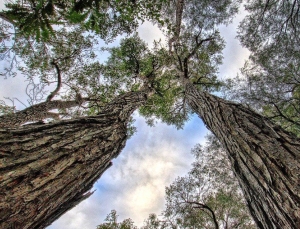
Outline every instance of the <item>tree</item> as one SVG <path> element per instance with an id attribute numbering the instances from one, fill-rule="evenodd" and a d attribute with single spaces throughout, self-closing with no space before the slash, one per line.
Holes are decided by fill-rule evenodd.
<path id="1" fill-rule="evenodd" d="M 189 99 L 189 103 L 193 110 L 197 112 L 207 126 L 217 137 L 222 143 L 226 149 L 229 157 L 231 161 L 233 170 L 238 178 L 248 204 L 249 209 L 259 228 L 296 228 L 299 223 L 298 209 L 297 205 L 299 198 L 297 191 L 299 184 L 299 169 L 300 165 L 299 150 L 299 139 L 292 135 L 262 116 L 251 110 L 241 105 L 230 102 L 204 92 L 200 92 L 191 84 L 187 83 L 186 92 Z"/>
<path id="2" fill-rule="evenodd" d="M 199 116 L 220 141 L 226 149 L 229 157 L 232 163 L 232 167 L 239 181 L 244 193 L 251 213 L 259 228 L 296 228 L 299 224 L 299 195 L 297 192 L 299 185 L 300 158 L 299 151 L 300 140 L 292 134 L 286 132 L 266 118 L 243 106 L 230 102 L 209 94 L 196 88 L 193 82 L 194 75 L 192 57 L 196 55 L 196 49 L 193 49 L 188 55 L 177 54 L 179 61 L 178 65 L 179 75 L 185 89 L 185 96 L 187 102 L 194 112 L 198 114 Z M 197 48 L 203 44 L 196 35 L 195 47 Z M 177 46 L 182 46 L 183 42 L 174 44 L 175 51 Z M 186 37 L 183 43 L 187 44 Z M 180 41 L 180 36 L 176 39 Z"/>
<path id="3" fill-rule="evenodd" d="M 136 91 L 119 91 L 117 97 L 111 101 L 111 97 L 107 94 L 105 95 L 107 101 L 104 105 L 93 110 L 93 106 L 87 109 L 88 114 L 84 114 L 79 117 L 51 123 L 36 122 L 52 115 L 60 117 L 61 113 L 48 113 L 53 109 L 63 109 L 79 105 L 87 100 L 94 102 L 91 97 L 85 98 L 80 96 L 75 100 L 52 100 L 59 92 L 63 80 L 61 68 L 55 61 L 55 65 L 58 80 L 56 89 L 47 96 L 46 101 L 32 106 L 22 111 L 2 116 L 0 121 L 1 125 L 0 150 L 2 163 L 0 169 L 1 179 L 0 193 L 4 196 L 5 202 L 1 202 L 0 208 L 2 213 L 0 220 L 0 226 L 7 228 L 21 227 L 28 228 L 44 228 L 65 212 L 92 194 L 89 190 L 100 176 L 111 163 L 111 159 L 117 156 L 123 148 L 130 133 L 128 126 L 132 112 L 147 101 L 148 96 L 152 95 L 152 68 L 159 69 L 158 65 L 146 65 L 148 73 L 139 83 L 136 87 Z M 89 91 L 100 85 L 89 84 L 83 92 L 90 96 Z M 72 78 L 67 77 L 64 82 L 75 83 Z M 29 121 L 35 122 L 33 124 L 21 125 Z M 105 88 L 115 87 L 112 83 Z M 80 80 L 80 72 L 75 79 Z M 120 82 L 117 89 L 124 85 Z M 81 93 L 81 87 L 76 90 Z"/>
<path id="4" fill-rule="evenodd" d="M 249 214 L 240 189 L 237 182 L 236 178 L 231 170 L 230 162 L 227 157 L 226 152 L 218 141 L 212 134 L 207 137 L 209 141 L 206 147 L 197 145 L 192 151 L 196 159 L 190 171 L 187 176 L 177 178 L 170 186 L 166 188 L 166 209 L 163 211 L 164 221 L 168 222 L 168 228 L 181 228 L 212 228 L 216 229 L 220 228 L 256 228 Z"/>
<path id="5" fill-rule="evenodd" d="M 112 210 L 111 213 L 108 214 L 105 220 L 107 222 L 102 224 L 101 224 L 97 226 L 97 229 L 138 229 L 136 228 L 138 227 L 134 226 L 133 221 L 129 218 L 130 219 L 126 219 L 119 223 L 117 221 L 118 216 L 116 211 L 114 210 Z"/>
<path id="6" fill-rule="evenodd" d="M 130 116 L 135 109 L 145 102 L 151 90 L 146 88 L 144 91 L 127 93 L 118 97 L 106 106 L 98 115 L 78 118 L 45 124 L 27 125 L 17 128 L 1 129 L 0 142 L 1 162 L 0 172 L 1 182 L 0 187 L 1 201 L 0 205 L 1 213 L 0 222 L 1 228 L 43 228 L 51 223 L 65 212 L 92 194 L 89 190 L 105 170 L 112 164 L 111 159 L 118 156 L 125 144 L 127 137 L 127 126 Z"/>

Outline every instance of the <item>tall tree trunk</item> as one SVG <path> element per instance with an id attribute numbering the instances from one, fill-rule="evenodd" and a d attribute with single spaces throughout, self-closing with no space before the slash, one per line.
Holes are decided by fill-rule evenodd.
<path id="1" fill-rule="evenodd" d="M 99 115 L 91 117 L 85 117 L 41 125 L 27 126 L 6 130 L 0 128 L 0 228 L 9 229 L 13 228 L 24 229 L 28 228 L 32 229 L 43 228 L 50 224 L 61 215 L 92 194 L 89 190 L 106 169 L 111 165 L 111 159 L 117 156 L 125 145 L 127 134 L 127 123 L 132 112 L 146 101 L 149 91 L 127 93 L 117 98 L 109 104 Z"/>
<path id="2" fill-rule="evenodd" d="M 207 126 L 217 137 L 225 147 L 232 164 L 233 169 L 238 179 L 243 191 L 251 213 L 259 228 L 270 229 L 300 229 L 300 140 L 280 128 L 267 119 L 242 105 L 233 103 L 222 99 L 204 92 L 198 91 L 196 87 L 190 83 L 186 83 L 186 95 L 187 101 L 193 110 L 197 113 Z"/>

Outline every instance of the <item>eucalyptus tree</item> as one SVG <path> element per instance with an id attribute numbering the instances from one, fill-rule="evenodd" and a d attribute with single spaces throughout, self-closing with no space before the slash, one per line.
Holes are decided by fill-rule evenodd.
<path id="1" fill-rule="evenodd" d="M 168 65 L 159 78 L 164 79 L 163 75 L 171 76 L 169 83 L 165 83 L 165 89 L 172 88 L 171 83 L 179 90 L 173 94 L 172 106 L 164 106 L 170 110 L 159 109 L 159 106 L 153 106 L 154 99 L 140 111 L 150 118 L 154 115 L 172 122 L 172 116 L 167 116 L 168 112 L 174 115 L 174 111 L 179 107 L 179 113 L 185 114 L 191 110 L 199 115 L 207 126 L 216 136 L 226 149 L 234 171 L 244 192 L 248 207 L 259 228 L 296 228 L 299 223 L 299 192 L 299 174 L 300 168 L 299 139 L 292 134 L 287 132 L 267 118 L 242 105 L 219 98 L 206 92 L 210 88 L 217 85 L 213 76 L 217 69 L 217 65 L 220 61 L 220 52 L 223 46 L 222 40 L 218 35 L 216 27 L 219 23 L 229 22 L 230 16 L 221 20 L 210 23 L 209 17 L 200 17 L 202 12 L 208 12 L 214 4 L 201 1 L 192 5 L 179 1 L 169 18 L 173 19 L 174 28 L 170 30 L 168 49 L 164 51 Z M 185 15 L 188 21 L 192 17 L 196 26 L 199 18 L 199 26 L 188 27 L 192 23 L 185 23 Z M 193 9 L 197 12 L 193 18 L 191 13 Z M 189 105 L 189 109 L 185 109 L 185 104 Z M 178 16 L 183 17 L 178 20 Z M 155 99 L 159 102 L 163 100 Z M 178 107 L 178 103 L 183 105 Z"/>
<path id="2" fill-rule="evenodd" d="M 0 207 L 1 211 L 0 218 L 0 228 L 43 228 L 50 224 L 62 214 L 92 194 L 89 190 L 105 170 L 112 164 L 111 159 L 117 156 L 123 148 L 128 137 L 127 126 L 130 116 L 135 109 L 144 103 L 151 93 L 151 89 L 147 87 L 139 92 L 130 92 L 119 96 L 103 107 L 102 111 L 96 115 L 63 120 L 56 122 L 43 124 L 27 125 L 20 127 L 0 130 L 0 147 L 1 157 L 0 169 L 1 179 L 0 188 L 1 198 Z"/>

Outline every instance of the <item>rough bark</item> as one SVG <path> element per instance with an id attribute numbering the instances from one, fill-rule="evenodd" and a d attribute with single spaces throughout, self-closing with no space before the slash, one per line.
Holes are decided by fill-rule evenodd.
<path id="1" fill-rule="evenodd" d="M 144 91 L 141 92 L 131 92 L 118 97 L 103 110 L 99 115 L 68 120 L 41 125 L 25 126 L 13 129 L 0 129 L 0 228 L 10 229 L 14 228 L 31 229 L 43 228 L 50 224 L 62 214 L 92 194 L 89 190 L 101 175 L 111 164 L 111 159 L 117 156 L 125 145 L 128 119 L 134 110 L 146 101 L 148 92 Z"/>
<path id="2" fill-rule="evenodd" d="M 50 110 L 57 109 L 65 109 L 80 105 L 85 100 L 81 99 L 80 101 L 78 100 L 65 101 L 57 100 L 43 102 L 29 107 L 25 109 L 12 114 L 1 116 L 0 117 L 0 128 L 7 128 L 21 125 L 27 122 L 31 122 L 40 121 L 47 118 L 59 119 L 59 115 L 58 113 L 50 112 Z"/>
<path id="3" fill-rule="evenodd" d="M 204 92 L 198 91 L 192 83 L 186 83 L 186 99 L 192 109 L 197 113 L 207 126 L 217 137 L 225 147 L 232 164 L 233 170 L 238 178 L 251 213 L 259 228 L 270 229 L 296 229 L 300 228 L 300 139 L 293 136 L 274 124 L 269 120 L 242 105 L 233 103 L 222 99 Z"/>

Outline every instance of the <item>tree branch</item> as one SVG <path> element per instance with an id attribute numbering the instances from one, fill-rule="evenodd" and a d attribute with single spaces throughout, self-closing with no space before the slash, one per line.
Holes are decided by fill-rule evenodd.
<path id="1" fill-rule="evenodd" d="M 57 85 L 56 89 L 52 92 L 50 94 L 47 98 L 46 100 L 47 102 L 51 101 L 54 97 L 59 91 L 61 87 L 62 83 L 61 78 L 61 73 L 60 69 L 55 61 L 52 61 L 51 64 L 55 66 L 57 73 Z"/>
<path id="2" fill-rule="evenodd" d="M 198 203 L 200 202 L 186 201 L 186 203 L 188 203 L 193 205 L 194 204 L 198 206 L 193 208 L 195 208 L 206 209 L 211 213 L 213 221 L 215 225 L 215 229 L 219 229 L 219 227 L 214 211 L 208 206 L 204 204 Z"/>
<path id="3" fill-rule="evenodd" d="M 15 24 L 12 20 L 8 19 L 10 18 L 6 16 L 8 15 L 4 14 L 6 13 L 0 12 L 0 17 L 3 21 L 4 20 L 9 23 L 13 25 Z"/>
<path id="4" fill-rule="evenodd" d="M 174 35 L 169 41 L 169 52 L 172 52 L 172 44 L 177 41 L 180 35 L 181 28 L 182 16 L 184 5 L 184 0 L 178 0 L 176 4 L 176 15 L 175 30 Z"/>
<path id="5" fill-rule="evenodd" d="M 81 102 L 86 99 L 82 98 L 81 97 L 81 101 L 74 100 L 66 101 L 56 100 L 43 102 L 29 107 L 25 109 L 15 113 L 2 116 L 0 116 L 0 128 L 6 128 L 18 126 L 23 124 L 27 122 L 31 122 L 40 121 L 44 119 L 49 118 L 59 119 L 59 113 L 48 112 L 54 109 L 65 109 L 80 105 L 80 101 Z"/>
<path id="6" fill-rule="evenodd" d="M 208 38 L 204 39 L 199 42 L 198 43 L 198 38 L 200 34 L 199 33 L 196 37 L 196 45 L 192 51 L 185 57 L 183 61 L 184 73 L 184 77 L 187 78 L 188 78 L 188 62 L 190 58 L 194 56 L 199 48 L 203 43 L 208 41 L 213 40 L 213 37 Z"/>

